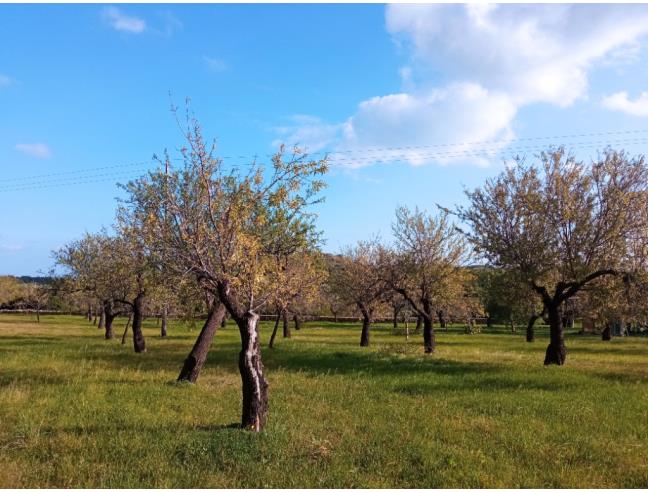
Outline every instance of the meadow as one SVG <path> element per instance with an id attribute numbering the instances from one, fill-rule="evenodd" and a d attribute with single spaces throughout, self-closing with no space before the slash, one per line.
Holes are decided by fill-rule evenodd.
<path id="1" fill-rule="evenodd" d="M 172 321 L 167 339 L 159 339 L 154 319 L 145 321 L 148 353 L 135 355 L 130 341 L 122 347 L 119 339 L 104 341 L 101 332 L 79 316 L 42 316 L 40 325 L 26 315 L 0 315 L 0 487 L 523 487 L 648 487 L 648 337 L 626 337 L 603 343 L 598 336 L 567 333 L 568 362 L 564 367 L 542 365 L 548 334 L 545 326 L 538 326 L 536 343 L 525 343 L 523 330 L 514 334 L 500 328 L 468 336 L 459 325 L 438 333 L 437 353 L 425 357 L 420 334 L 407 341 L 385 324 L 373 328 L 371 348 L 359 348 L 360 325 L 309 322 L 290 339 L 278 338 L 273 350 L 266 348 L 272 324 L 262 323 L 263 357 L 270 388 L 270 417 L 265 431 L 256 434 L 235 428 L 240 419 L 240 379 L 237 366 L 239 334 L 232 322 L 217 334 L 207 363 L 196 385 L 175 383 L 179 370 L 199 330 Z M 115 321 L 118 338 L 126 320 Z"/>

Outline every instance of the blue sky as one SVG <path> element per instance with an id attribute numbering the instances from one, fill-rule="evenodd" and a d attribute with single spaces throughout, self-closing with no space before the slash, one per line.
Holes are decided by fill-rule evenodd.
<path id="1" fill-rule="evenodd" d="M 333 151 L 326 203 L 318 208 L 329 251 L 377 233 L 388 239 L 395 206 L 404 204 L 433 210 L 435 202 L 450 206 L 463 200 L 462 187 L 473 187 L 501 170 L 504 159 L 516 152 L 532 156 L 541 146 L 564 144 L 582 159 L 590 159 L 607 144 L 644 154 L 648 136 L 648 5 L 415 6 L 399 5 L 118 5 L 0 5 L 0 270 L 0 274 L 35 274 L 52 266 L 50 251 L 81 235 L 112 223 L 118 189 L 114 184 L 149 168 L 152 154 L 183 145 L 169 110 L 169 92 L 179 105 L 188 95 L 207 135 L 217 138 L 222 155 L 266 155 L 280 142 L 304 145 L 314 152 Z M 567 135 L 591 135 L 578 137 L 540 138 Z"/>

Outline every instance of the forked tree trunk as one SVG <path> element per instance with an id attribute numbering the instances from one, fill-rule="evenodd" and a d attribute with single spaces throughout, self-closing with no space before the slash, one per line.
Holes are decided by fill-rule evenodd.
<path id="1" fill-rule="evenodd" d="M 534 315 L 531 315 L 528 321 L 526 332 L 526 341 L 529 342 L 534 342 L 535 339 L 535 335 L 534 326 L 537 320 L 540 316 L 541 315 L 536 314 L 532 314 Z"/>
<path id="2" fill-rule="evenodd" d="M 121 339 L 121 343 L 123 346 L 126 342 L 126 341 L 128 330 L 132 320 L 132 313 L 129 313 L 129 316 Z"/>
<path id="3" fill-rule="evenodd" d="M 300 330 L 301 328 L 301 320 L 297 314 L 296 313 L 293 317 L 295 328 L 295 330 Z"/>
<path id="4" fill-rule="evenodd" d="M 291 338 L 291 334 L 288 316 L 287 311 L 284 309 L 282 313 L 283 323 L 283 338 Z M 298 321 L 296 321 L 296 329 L 300 329 L 298 327 Z"/>
<path id="5" fill-rule="evenodd" d="M 273 348 L 274 344 L 274 340 L 275 340 L 278 329 L 279 324 L 283 314 L 285 324 L 287 321 L 287 317 L 285 313 L 285 310 L 280 310 L 277 314 L 275 319 L 275 323 L 273 329 L 269 343 L 269 348 Z"/>
<path id="6" fill-rule="evenodd" d="M 182 368 L 177 380 L 195 383 L 205 362 L 214 337 L 225 313 L 225 309 L 224 305 L 215 303 L 210 309 L 207 318 L 195 343 L 191 351 L 185 360 Z"/>
<path id="7" fill-rule="evenodd" d="M 564 334 L 561 317 L 559 311 L 559 306 L 553 302 L 547 305 L 547 311 L 549 319 L 550 331 L 550 343 L 547 348 L 544 364 L 547 365 L 563 365 L 566 359 L 566 350 L 564 342 Z"/>
<path id="8" fill-rule="evenodd" d="M 268 414 L 268 383 L 264 377 L 259 340 L 258 322 L 260 317 L 252 311 L 247 311 L 242 318 L 236 320 L 240 332 L 242 347 L 239 356 L 239 368 L 242 380 L 242 392 L 243 400 L 241 424 L 243 428 L 258 432 L 263 429 L 266 423 Z"/>
<path id="9" fill-rule="evenodd" d="M 160 336 L 163 338 L 167 336 L 167 322 L 168 324 L 167 308 L 166 303 L 163 307 L 161 323 L 161 332 Z"/>
<path id="10" fill-rule="evenodd" d="M 142 309 L 143 309 L 144 294 L 138 294 L 133 303 L 133 319 L 132 323 L 133 341 L 134 349 L 136 353 L 142 353 L 146 352 L 145 341 L 142 329 L 143 313 Z"/>
<path id="11" fill-rule="evenodd" d="M 606 322 L 605 326 L 602 332 L 602 340 L 605 341 L 610 341 L 612 338 L 612 333 L 611 324 L 608 322 Z"/>

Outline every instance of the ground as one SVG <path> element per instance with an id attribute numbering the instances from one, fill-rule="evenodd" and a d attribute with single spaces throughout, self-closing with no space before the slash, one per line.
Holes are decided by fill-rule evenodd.
<path id="1" fill-rule="evenodd" d="M 265 348 L 271 325 L 263 324 L 264 361 L 270 386 L 270 417 L 266 430 L 258 435 L 235 428 L 240 413 L 240 381 L 237 368 L 238 332 L 233 324 L 218 333 L 209 358 L 197 385 L 174 383 L 198 330 L 172 322 L 168 339 L 159 339 L 154 319 L 146 321 L 147 354 L 133 354 L 131 343 L 121 346 L 119 340 L 105 341 L 97 329 L 78 316 L 43 316 L 39 325 L 31 316 L 0 315 L 0 487 L 508 487 L 648 487 L 648 338 L 632 337 L 603 342 L 598 337 L 569 334 L 567 366 L 542 367 L 548 334 L 541 326 L 536 343 L 525 343 L 523 333 L 498 332 L 467 335 L 458 327 L 439 333 L 437 354 L 424 356 L 419 334 L 408 341 L 385 325 L 374 328 L 371 348 L 359 348 L 360 324 L 309 323 L 289 340 L 278 338 L 274 350 Z M 120 336 L 124 320 L 116 320 Z"/>

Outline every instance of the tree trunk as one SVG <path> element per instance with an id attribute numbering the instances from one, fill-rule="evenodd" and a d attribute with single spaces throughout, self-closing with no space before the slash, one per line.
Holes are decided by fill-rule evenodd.
<path id="1" fill-rule="evenodd" d="M 90 322 L 92 321 L 92 310 L 90 305 L 88 305 L 87 314 L 86 312 L 87 321 Z"/>
<path id="2" fill-rule="evenodd" d="M 293 317 L 295 328 L 295 330 L 300 330 L 301 328 L 301 321 L 298 315 L 296 313 Z"/>
<path id="3" fill-rule="evenodd" d="M 133 341 L 134 349 L 136 353 L 141 353 L 146 352 L 145 341 L 144 336 L 142 331 L 143 311 L 142 312 L 144 297 L 143 293 L 138 294 L 133 303 L 133 319 L 132 323 Z"/>
<path id="4" fill-rule="evenodd" d="M 100 313 L 98 325 L 98 329 L 104 329 L 105 323 L 105 308 L 102 306 L 100 309 Z"/>
<path id="5" fill-rule="evenodd" d="M 215 304 L 210 309 L 207 318 L 199 335 L 191 351 L 185 360 L 182 368 L 177 380 L 195 383 L 205 362 L 214 337 L 225 313 L 225 307 L 221 303 Z"/>
<path id="6" fill-rule="evenodd" d="M 166 303 L 163 307 L 161 323 L 161 332 L 160 336 L 163 338 L 167 336 L 167 322 L 168 324 L 167 308 Z"/>
<path id="7" fill-rule="evenodd" d="M 282 313 L 283 323 L 283 338 L 291 338 L 291 334 L 287 310 L 284 309 Z M 296 317 L 295 326 L 295 328 L 298 329 L 298 322 Z"/>
<path id="8" fill-rule="evenodd" d="M 418 315 L 415 329 L 415 334 L 417 334 L 421 333 L 422 317 L 423 316 Z"/>
<path id="9" fill-rule="evenodd" d="M 93 322 L 92 320 L 93 325 L 97 325 L 97 314 L 98 313 L 94 312 L 93 317 Z"/>
<path id="10" fill-rule="evenodd" d="M 430 315 L 423 318 L 423 330 L 424 346 L 424 350 L 426 354 L 432 354 L 435 350 L 435 335 L 433 327 L 432 319 Z"/>
<path id="11" fill-rule="evenodd" d="M 258 324 L 259 316 L 251 311 L 247 311 L 242 318 L 236 319 L 240 332 L 242 347 L 239 356 L 239 368 L 242 380 L 242 393 L 243 399 L 241 424 L 243 428 L 258 432 L 263 429 L 266 423 L 268 414 L 268 383 L 264 377 L 259 338 Z"/>
<path id="12" fill-rule="evenodd" d="M 222 319 L 220 323 L 220 327 L 223 328 L 225 328 L 227 323 L 227 314 L 225 311 Z"/>
<path id="13" fill-rule="evenodd" d="M 368 347 L 370 344 L 370 334 L 371 320 L 368 315 L 363 315 L 362 329 L 361 336 L 360 346 L 364 347 Z"/>
<path id="14" fill-rule="evenodd" d="M 443 310 L 438 310 L 437 313 L 440 327 L 446 329 L 447 332 L 447 325 L 445 317 L 445 314 Z"/>
<path id="15" fill-rule="evenodd" d="M 112 325 L 114 320 L 115 316 L 112 309 L 112 302 L 108 301 L 104 303 L 103 311 L 104 315 L 105 331 L 105 338 L 106 340 L 114 338 L 114 334 Z"/>
<path id="16" fill-rule="evenodd" d="M 566 349 L 564 343 L 564 334 L 561 317 L 559 311 L 558 303 L 552 302 L 546 305 L 549 319 L 550 331 L 550 343 L 547 348 L 544 365 L 549 365 L 554 364 L 559 365 L 563 365 L 566 359 Z"/>
<path id="17" fill-rule="evenodd" d="M 125 327 L 123 335 L 122 334 L 121 344 L 124 345 L 126 341 L 126 338 L 128 331 L 132 318 L 132 313 L 129 313 L 129 316 L 126 324 Z"/>
<path id="18" fill-rule="evenodd" d="M 273 348 L 274 344 L 274 340 L 275 340 L 278 329 L 279 323 L 283 314 L 284 322 L 285 324 L 287 321 L 287 315 L 285 314 L 285 310 L 281 310 L 277 313 L 274 326 L 269 343 L 269 348 Z"/>
<path id="19" fill-rule="evenodd" d="M 531 315 L 528 321 L 526 333 L 526 341 L 529 342 L 534 342 L 535 338 L 535 336 L 534 327 L 535 323 L 540 316 L 541 315 L 534 314 L 532 315 Z"/>
<path id="20" fill-rule="evenodd" d="M 612 335 L 611 324 L 608 322 L 606 322 L 605 327 L 602 332 L 602 340 L 605 341 L 609 341 L 612 339 Z"/>
<path id="21" fill-rule="evenodd" d="M 395 307 L 393 309 L 393 321 L 392 319 L 393 324 L 393 328 L 394 332 L 396 332 L 398 328 L 398 315 L 400 311 L 401 310 Z"/>

